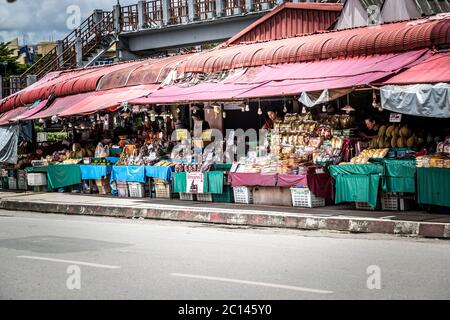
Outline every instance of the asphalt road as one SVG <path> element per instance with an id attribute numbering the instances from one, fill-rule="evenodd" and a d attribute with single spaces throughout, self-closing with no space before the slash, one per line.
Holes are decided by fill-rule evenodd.
<path id="1" fill-rule="evenodd" d="M 305 232 L 293 230 L 235 228 L 185 223 L 70 216 L 0 211 L 0 299 L 192 299 L 225 300 L 248 299 L 254 300 L 301 299 L 450 299 L 450 241 L 403 238 L 377 235 L 357 235 L 323 232 Z"/>

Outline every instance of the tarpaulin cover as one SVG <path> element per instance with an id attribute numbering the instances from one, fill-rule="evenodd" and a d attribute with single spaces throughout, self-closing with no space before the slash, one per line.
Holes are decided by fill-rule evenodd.
<path id="1" fill-rule="evenodd" d="M 81 174 L 81 178 L 82 180 L 101 179 L 105 177 L 110 175 L 112 170 L 112 166 L 100 165 L 80 165 Z"/>
<path id="2" fill-rule="evenodd" d="M 126 101 L 147 95 L 156 90 L 160 85 L 143 85 L 141 86 L 137 86 L 121 88 L 104 91 L 99 91 L 91 93 L 87 98 L 70 106 L 58 114 L 60 116 L 66 116 L 87 114 L 106 109 L 111 107 L 115 107 Z"/>
<path id="3" fill-rule="evenodd" d="M 419 204 L 437 205 L 441 206 L 450 207 L 450 170 L 446 168 L 417 168 L 418 201 Z"/>
<path id="4" fill-rule="evenodd" d="M 384 169 L 382 165 L 372 164 L 364 164 L 360 165 L 348 165 L 330 166 L 329 171 L 331 175 L 335 180 L 336 191 L 335 198 L 336 204 L 344 202 L 362 202 L 367 203 L 373 207 L 376 207 L 377 203 L 378 191 L 380 184 L 381 178 L 384 172 Z"/>
<path id="5" fill-rule="evenodd" d="M 19 135 L 19 126 L 15 125 L 7 127 L 0 127 L 0 163 L 16 164 L 18 159 L 17 151 Z"/>
<path id="6" fill-rule="evenodd" d="M 421 63 L 411 67 L 390 78 L 383 83 L 387 85 L 392 84 L 404 85 L 411 84 L 436 83 L 442 82 L 445 83 L 450 83 L 450 52 L 445 53 L 437 53 Z"/>
<path id="7" fill-rule="evenodd" d="M 79 94 L 62 98 L 58 98 L 47 108 L 42 111 L 37 113 L 32 116 L 25 118 L 28 120 L 33 120 L 43 118 L 48 118 L 57 115 L 68 108 L 75 104 L 80 102 L 89 97 L 92 93 L 82 93 L 84 94 Z"/>
<path id="8" fill-rule="evenodd" d="M 111 181 L 133 182 L 140 183 L 145 183 L 146 178 L 145 177 L 145 167 L 143 166 L 114 166 L 112 170 L 111 177 Z"/>
<path id="9" fill-rule="evenodd" d="M 27 108 L 27 110 L 18 116 L 11 120 L 12 121 L 18 121 L 26 119 L 29 117 L 30 117 L 41 111 L 47 104 L 48 100 L 44 100 L 42 101 L 38 101 Z"/>
<path id="10" fill-rule="evenodd" d="M 410 115 L 437 118 L 450 118 L 450 85 L 446 83 L 441 83 L 437 84 L 421 84 L 405 86 L 400 86 L 390 85 L 382 87 L 380 92 L 382 107 L 387 110 Z"/>
<path id="11" fill-rule="evenodd" d="M 166 180 L 167 181 L 171 181 L 172 177 L 172 173 L 174 172 L 174 168 L 173 166 L 169 167 L 165 166 L 160 167 L 154 166 L 145 166 L 145 173 L 146 177 L 148 177 Z"/>
<path id="12" fill-rule="evenodd" d="M 12 120 L 17 117 L 21 115 L 25 112 L 27 111 L 27 107 L 18 107 L 20 108 L 13 109 L 7 112 L 0 116 L 0 125 L 7 125 L 13 122 Z"/>
<path id="13" fill-rule="evenodd" d="M 212 83 L 208 82 L 188 87 L 178 86 L 169 86 L 154 93 L 148 97 L 130 101 L 130 103 L 143 104 L 167 103 L 193 101 L 224 100 L 289 95 L 294 95 L 304 92 L 317 91 L 327 89 L 334 89 L 365 85 L 389 76 L 418 61 L 428 58 L 431 54 L 428 50 L 417 50 L 411 52 L 342 59 L 338 59 L 310 62 L 263 66 L 247 69 L 240 74 L 233 75 L 218 83 Z"/>
<path id="14" fill-rule="evenodd" d="M 47 173 L 48 189 L 56 189 L 76 185 L 81 183 L 81 174 L 80 165 L 66 165 L 62 164 L 60 165 L 50 165 L 46 167 L 41 167 L 27 168 L 26 171 L 30 173 Z"/>

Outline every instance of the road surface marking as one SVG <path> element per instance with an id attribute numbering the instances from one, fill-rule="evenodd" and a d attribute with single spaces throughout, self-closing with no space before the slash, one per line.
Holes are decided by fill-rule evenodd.
<path id="1" fill-rule="evenodd" d="M 65 260 L 50 258 L 31 256 L 17 256 L 17 258 L 22 259 L 39 260 L 43 261 L 47 261 L 63 263 L 77 265 L 81 265 L 99 268 L 110 269 L 120 269 L 120 266 L 115 266 L 99 264 L 84 262 L 79 261 Z"/>
<path id="2" fill-rule="evenodd" d="M 217 281 L 236 283 L 243 284 L 269 287 L 290 290 L 308 292 L 312 293 L 325 294 L 331 294 L 334 292 L 332 291 L 315 289 L 293 286 L 281 285 L 269 283 L 242 280 L 225 278 L 196 275 L 184 274 L 177 273 L 173 273 L 170 275 L 177 277 L 193 278 L 198 279 Z"/>

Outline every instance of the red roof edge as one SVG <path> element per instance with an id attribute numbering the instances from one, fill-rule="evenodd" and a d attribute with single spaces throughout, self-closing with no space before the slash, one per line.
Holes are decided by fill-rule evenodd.
<path id="1" fill-rule="evenodd" d="M 328 11 L 334 11 L 339 12 L 343 10 L 343 5 L 338 3 L 301 3 L 287 2 L 275 8 L 271 11 L 241 31 L 225 42 L 218 46 L 218 48 L 225 47 L 229 45 L 253 29 L 257 26 L 263 23 L 281 11 L 288 8 L 295 9 L 311 10 Z"/>

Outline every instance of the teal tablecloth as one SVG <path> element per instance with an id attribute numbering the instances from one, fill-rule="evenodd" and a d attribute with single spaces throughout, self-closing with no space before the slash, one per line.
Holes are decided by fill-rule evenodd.
<path id="1" fill-rule="evenodd" d="M 330 166 L 329 171 L 331 175 L 335 180 L 335 185 L 336 189 L 335 200 L 336 204 L 344 202 L 364 202 L 376 208 L 380 183 L 384 170 L 383 165 L 373 164 L 362 164 L 358 165 L 348 165 Z"/>
<path id="2" fill-rule="evenodd" d="M 382 181 L 382 185 L 383 191 L 387 192 L 402 193 L 416 193 L 416 161 L 413 159 L 381 159 L 376 161 L 384 166 L 384 170 L 385 172 Z"/>
<path id="3" fill-rule="evenodd" d="M 80 165 L 81 175 L 82 180 L 98 180 L 110 175 L 112 170 L 112 166 L 106 165 Z"/>
<path id="4" fill-rule="evenodd" d="M 32 168 L 27 168 L 26 171 L 30 173 L 47 173 L 48 187 L 50 189 L 55 189 L 70 186 L 76 185 L 81 183 L 81 174 L 80 165 L 77 164 L 73 165 L 60 164 L 56 165 L 50 165 L 46 167 Z"/>
<path id="5" fill-rule="evenodd" d="M 223 193 L 224 181 L 224 172 L 214 171 L 204 173 L 204 193 L 221 194 Z M 174 193 L 186 193 L 187 188 L 186 183 L 186 176 L 187 176 L 186 172 L 178 172 L 174 174 Z"/>
<path id="6" fill-rule="evenodd" d="M 450 169 L 444 168 L 417 168 L 417 184 L 418 188 L 417 192 L 418 202 L 420 204 L 436 205 L 441 206 L 450 207 Z"/>

